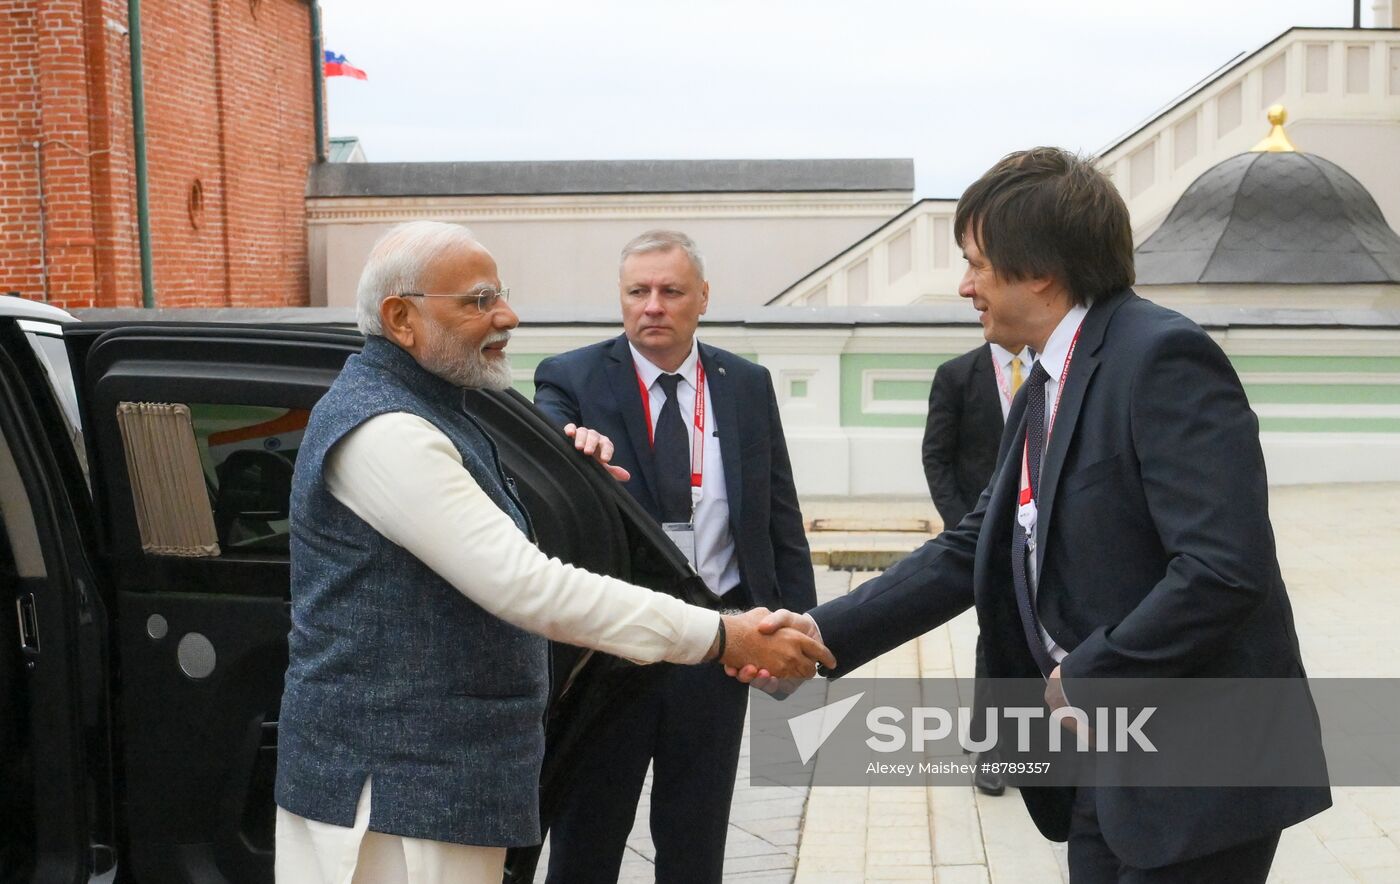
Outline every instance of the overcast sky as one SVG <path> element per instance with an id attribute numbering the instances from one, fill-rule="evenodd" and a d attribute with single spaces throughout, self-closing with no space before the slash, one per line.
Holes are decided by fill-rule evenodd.
<path id="1" fill-rule="evenodd" d="M 1007 151 L 1041 143 L 1097 152 L 1237 55 L 1258 48 L 1292 26 L 1350 26 L 1353 5 L 1345 0 L 968 0 L 957 4 L 933 0 L 611 0 L 540 2 L 533 0 L 327 0 L 323 4 L 325 45 L 368 73 L 368 82 L 333 77 L 327 85 L 331 134 L 359 136 L 371 161 L 914 157 L 919 196 L 953 196 Z M 1363 0 L 1363 24 L 1371 24 L 1370 0 Z"/>

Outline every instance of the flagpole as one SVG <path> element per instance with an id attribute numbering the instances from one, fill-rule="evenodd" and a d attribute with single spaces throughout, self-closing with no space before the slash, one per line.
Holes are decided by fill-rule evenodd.
<path id="1" fill-rule="evenodd" d="M 128 37 L 131 67 L 132 118 L 137 221 L 143 308 L 155 307 L 155 289 L 153 273 L 153 255 L 150 217 L 144 87 L 144 71 L 142 49 L 142 20 L 140 0 L 128 0 Z"/>
<path id="2" fill-rule="evenodd" d="M 313 111 L 315 131 L 315 160 L 317 164 L 327 162 L 324 91 L 324 57 L 321 14 L 320 6 L 318 0 L 308 0 L 311 20 L 313 92 Z"/>

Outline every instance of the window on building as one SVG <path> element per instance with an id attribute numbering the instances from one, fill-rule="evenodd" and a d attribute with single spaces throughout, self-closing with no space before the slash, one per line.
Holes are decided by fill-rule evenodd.
<path id="1" fill-rule="evenodd" d="M 1311 44 L 1306 47 L 1305 62 L 1306 66 L 1305 91 L 1309 93 L 1325 93 L 1328 88 L 1328 70 L 1330 62 L 1330 44 Z"/>
<path id="2" fill-rule="evenodd" d="M 1265 65 L 1262 72 L 1262 83 L 1261 106 L 1266 107 L 1278 101 L 1284 94 L 1286 87 L 1286 54 L 1280 54 Z"/>
<path id="3" fill-rule="evenodd" d="M 1155 183 L 1156 151 L 1156 140 L 1154 139 L 1131 155 L 1129 165 L 1129 177 L 1130 195 L 1136 197 Z"/>
<path id="4" fill-rule="evenodd" d="M 1173 151 L 1175 168 L 1179 168 L 1196 157 L 1198 150 L 1198 113 L 1193 113 L 1173 126 Z"/>
<path id="5" fill-rule="evenodd" d="M 933 249 L 933 264 L 935 268 L 946 268 L 950 266 L 950 255 L 952 244 L 951 219 L 947 217 L 938 217 L 933 219 L 932 227 Z"/>
<path id="6" fill-rule="evenodd" d="M 1242 120 L 1242 90 L 1241 85 L 1238 84 L 1221 93 L 1216 102 L 1217 108 L 1217 137 L 1223 136 L 1238 128 Z"/>
<path id="7" fill-rule="evenodd" d="M 888 282 L 893 283 L 907 275 L 912 270 L 912 231 L 907 230 L 890 240 L 887 248 Z"/>
<path id="8" fill-rule="evenodd" d="M 867 303 L 869 295 L 869 269 L 868 260 L 863 259 L 848 269 L 846 273 L 847 295 L 847 304 L 852 305 L 862 305 Z"/>
<path id="9" fill-rule="evenodd" d="M 1351 94 L 1364 94 L 1370 91 L 1370 46 L 1347 46 L 1346 55 L 1346 93 Z"/>

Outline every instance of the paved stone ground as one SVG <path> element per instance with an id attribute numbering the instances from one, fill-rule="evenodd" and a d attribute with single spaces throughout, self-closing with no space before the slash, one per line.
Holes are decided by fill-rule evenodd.
<path id="1" fill-rule="evenodd" d="M 805 883 L 910 880 L 956 884 L 1067 881 L 1064 847 L 1046 842 L 1035 829 L 1014 790 L 992 799 L 970 788 L 818 787 L 809 790 L 749 784 L 746 744 L 737 783 L 727 853 L 726 880 Z M 1293 605 L 1309 675 L 1332 677 L 1400 677 L 1400 613 L 1394 575 L 1399 572 L 1400 485 L 1273 488 L 1271 508 L 1281 562 Z M 1334 808 L 1284 833 L 1270 882 L 1400 882 L 1400 788 L 1334 788 Z M 870 677 L 970 676 L 977 627 L 970 613 L 880 658 L 859 673 Z M 927 501 L 804 500 L 806 518 L 931 518 L 937 531 L 937 518 Z M 645 799 L 629 844 L 622 881 L 654 880 Z M 819 598 L 840 595 L 870 576 L 818 570 Z M 849 544 L 853 538 L 812 535 L 814 549 Z M 882 535 L 881 543 L 902 541 Z"/>

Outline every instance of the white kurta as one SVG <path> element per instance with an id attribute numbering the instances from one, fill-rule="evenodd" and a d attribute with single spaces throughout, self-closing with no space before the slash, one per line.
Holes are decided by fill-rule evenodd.
<path id="1" fill-rule="evenodd" d="M 475 482 L 449 439 L 426 419 L 403 413 L 389 413 L 370 419 L 347 435 L 326 457 L 325 476 L 329 492 L 384 537 L 408 550 L 483 609 L 512 624 L 555 640 L 598 650 L 639 662 L 697 663 L 705 657 L 718 629 L 718 614 L 651 591 L 567 565 L 541 553 Z M 309 821 L 278 808 L 276 869 L 278 884 L 435 884 L 440 881 L 500 881 L 505 850 L 403 838 L 368 831 L 371 783 L 365 783 L 353 828 Z"/>

